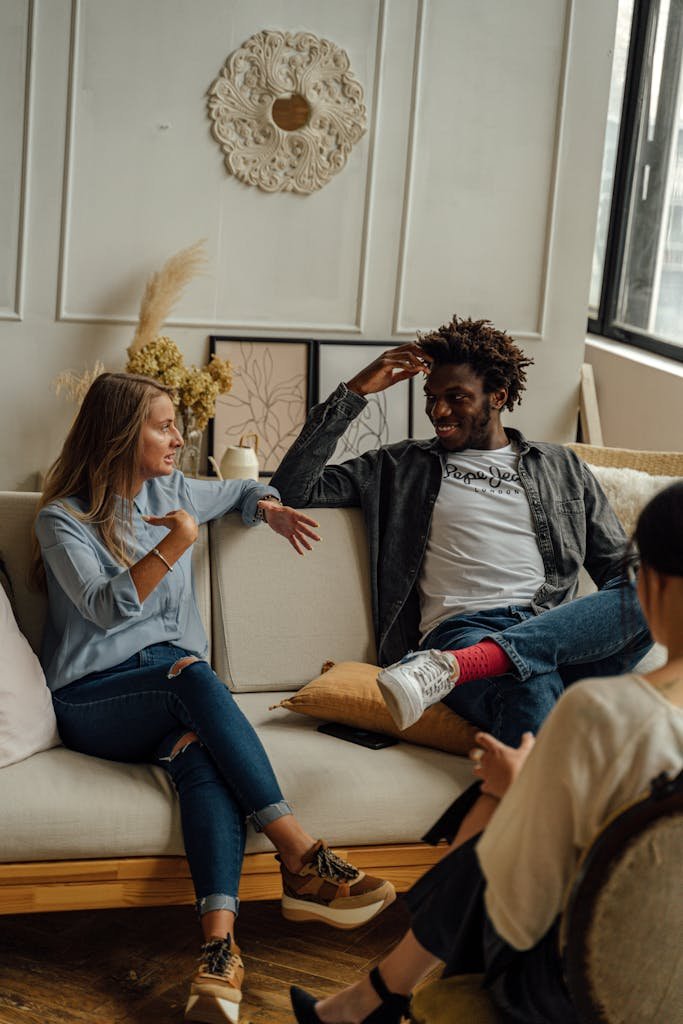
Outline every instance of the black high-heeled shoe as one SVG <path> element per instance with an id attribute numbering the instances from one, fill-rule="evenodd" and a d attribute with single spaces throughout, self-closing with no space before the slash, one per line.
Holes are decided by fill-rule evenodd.
<path id="1" fill-rule="evenodd" d="M 377 967 L 373 967 L 369 974 L 369 979 L 381 1002 L 379 1006 L 363 1019 L 362 1024 L 398 1024 L 408 1013 L 410 997 L 390 992 L 384 982 Z M 290 996 L 295 1017 L 299 1024 L 322 1024 L 315 1010 L 315 1005 L 320 999 L 293 985 L 290 989 Z"/>

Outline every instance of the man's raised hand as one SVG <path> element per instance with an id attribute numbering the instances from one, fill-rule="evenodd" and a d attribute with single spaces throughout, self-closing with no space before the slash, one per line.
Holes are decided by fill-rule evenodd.
<path id="1" fill-rule="evenodd" d="M 374 360 L 347 383 L 347 388 L 356 394 L 363 395 L 379 392 L 400 381 L 408 379 L 420 372 L 428 372 L 430 364 L 417 344 L 413 342 L 387 350 Z"/>

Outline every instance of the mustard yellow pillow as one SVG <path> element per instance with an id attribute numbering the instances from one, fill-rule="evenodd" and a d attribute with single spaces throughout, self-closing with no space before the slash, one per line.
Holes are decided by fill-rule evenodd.
<path id="1" fill-rule="evenodd" d="M 465 754 L 473 747 L 476 728 L 440 703 L 428 708 L 418 722 L 403 732 L 399 730 L 390 715 L 376 682 L 378 666 L 354 662 L 343 662 L 336 664 L 275 706 L 313 717 L 379 732 L 413 743 L 457 754 Z"/>

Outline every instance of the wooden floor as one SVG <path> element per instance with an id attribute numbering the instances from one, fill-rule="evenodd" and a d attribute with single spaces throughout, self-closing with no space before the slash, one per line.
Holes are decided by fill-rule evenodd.
<path id="1" fill-rule="evenodd" d="M 195 912 L 186 906 L 154 909 L 107 910 L 0 917 L 0 1024 L 171 1024 L 180 1024 L 201 940 Z M 371 923 L 355 931 L 337 931 L 321 925 L 295 924 L 282 920 L 277 902 L 243 903 L 240 913 L 238 938 L 243 950 L 246 976 L 240 1024 L 292 1024 L 288 990 L 292 982 L 321 995 L 332 992 L 361 976 L 395 944 L 408 926 L 407 911 L 398 901 Z"/>

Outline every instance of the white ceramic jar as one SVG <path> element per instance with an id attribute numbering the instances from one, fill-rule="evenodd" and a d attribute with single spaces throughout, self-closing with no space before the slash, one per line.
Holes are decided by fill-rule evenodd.
<path id="1" fill-rule="evenodd" d="M 220 465 L 220 472 L 223 479 L 259 479 L 258 438 L 257 434 L 247 434 L 240 438 L 239 445 L 227 447 L 222 457 Z M 253 447 L 248 443 L 249 439 L 253 439 Z"/>

